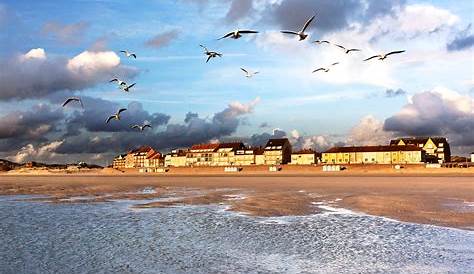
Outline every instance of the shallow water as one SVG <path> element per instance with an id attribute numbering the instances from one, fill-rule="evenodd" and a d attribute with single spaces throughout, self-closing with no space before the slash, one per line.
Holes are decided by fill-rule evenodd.
<path id="1" fill-rule="evenodd" d="M 346 210 L 337 211 L 326 205 L 318 205 L 327 212 L 312 216 L 298 217 L 258 218 L 227 212 L 224 206 L 193 206 L 147 209 L 132 209 L 133 201 L 121 201 L 97 204 L 53 204 L 41 202 L 13 201 L 20 197 L 0 197 L 0 273 L 244 273 L 444 273 L 448 272 L 461 273 L 474 270 L 474 232 L 470 231 L 398 222 L 383 218 L 356 214 Z"/>

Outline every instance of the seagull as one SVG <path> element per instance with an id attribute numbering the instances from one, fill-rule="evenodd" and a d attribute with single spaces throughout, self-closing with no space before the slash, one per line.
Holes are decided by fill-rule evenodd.
<path id="1" fill-rule="evenodd" d="M 250 78 L 255 75 L 259 73 L 258 71 L 252 72 L 247 70 L 243 68 L 240 69 L 246 74 L 245 77 Z"/>
<path id="2" fill-rule="evenodd" d="M 128 110 L 124 108 L 121 109 L 119 109 L 118 112 L 113 115 L 110 116 L 106 121 L 107 125 L 112 119 L 115 120 L 120 120 L 120 116 L 121 112 Z"/>
<path id="3" fill-rule="evenodd" d="M 348 49 L 343 46 L 336 44 L 334 45 L 344 50 L 345 53 L 348 54 L 351 52 L 361 51 L 360 49 L 352 48 L 353 49 Z"/>
<path id="4" fill-rule="evenodd" d="M 316 43 L 320 45 L 326 43 L 327 44 L 331 44 L 329 41 L 325 40 L 316 40 L 312 42 L 315 43 Z"/>
<path id="5" fill-rule="evenodd" d="M 313 73 L 320 71 L 327 72 L 331 71 L 330 70 L 329 66 L 328 68 L 324 68 L 322 67 L 320 68 L 319 68 L 313 71 Z M 332 64 L 330 65 L 333 66 L 340 64 L 337 62 Z"/>
<path id="6" fill-rule="evenodd" d="M 205 47 L 206 46 L 200 45 L 204 50 L 205 52 L 203 53 L 209 57 L 207 58 L 206 63 L 208 63 L 211 58 L 220 57 L 222 57 L 222 54 L 214 51 L 210 51 Z"/>
<path id="7" fill-rule="evenodd" d="M 121 50 L 120 52 L 125 54 L 127 58 L 128 56 L 129 58 L 132 57 L 136 59 L 137 57 L 135 53 L 130 52 L 127 50 Z"/>
<path id="8" fill-rule="evenodd" d="M 402 50 L 398 51 L 394 51 L 384 54 L 375 55 L 371 57 L 364 60 L 362 61 L 366 61 L 376 58 L 378 58 L 378 60 L 385 60 L 389 55 L 398 54 L 405 52 L 405 50 Z"/>
<path id="9" fill-rule="evenodd" d="M 126 82 L 121 80 L 117 78 L 115 78 L 109 81 L 110 83 L 115 82 L 117 82 L 119 86 L 127 85 Z"/>
<path id="10" fill-rule="evenodd" d="M 129 89 L 136 85 L 136 83 L 130 84 L 132 85 L 127 86 L 126 82 L 125 85 L 121 85 L 120 87 L 124 92 L 128 92 L 131 90 Z"/>
<path id="11" fill-rule="evenodd" d="M 315 17 L 316 16 L 312 16 L 304 25 L 302 29 L 298 32 L 290 31 L 281 31 L 281 33 L 287 34 L 291 34 L 299 36 L 299 41 L 305 40 L 307 38 L 308 34 L 305 33 L 305 31 L 308 27 Z"/>
<path id="12" fill-rule="evenodd" d="M 237 29 L 237 30 L 230 32 L 226 34 L 217 40 L 220 40 L 226 38 L 238 39 L 243 36 L 240 34 L 254 34 L 258 33 L 258 31 L 250 30 L 241 30 Z"/>
<path id="13" fill-rule="evenodd" d="M 143 124 L 145 125 L 134 125 L 130 127 L 133 129 L 139 129 L 139 131 L 143 132 L 145 128 L 148 128 L 146 127 L 152 128 L 152 126 L 148 124 Z"/>
<path id="14" fill-rule="evenodd" d="M 80 103 L 82 108 L 84 108 L 82 101 L 79 97 L 71 97 L 67 99 L 62 105 L 62 107 L 64 107 L 68 104 L 73 101 L 79 102 Z"/>

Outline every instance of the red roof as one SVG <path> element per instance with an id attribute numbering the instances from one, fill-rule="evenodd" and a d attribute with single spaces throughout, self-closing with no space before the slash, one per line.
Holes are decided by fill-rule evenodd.
<path id="1" fill-rule="evenodd" d="M 153 150 L 153 148 L 149 146 L 142 146 L 138 148 L 130 151 L 131 155 L 133 153 L 147 153 L 152 150 Z"/>
<path id="2" fill-rule="evenodd" d="M 193 145 L 191 148 L 191 150 L 208 150 L 212 149 L 213 150 L 218 148 L 219 146 L 219 144 L 217 143 L 214 143 L 210 144 L 203 144 Z"/>
<path id="3" fill-rule="evenodd" d="M 367 146 L 339 147 L 334 147 L 325 152 L 326 153 L 341 153 L 362 152 L 375 152 L 396 151 L 422 151 L 422 149 L 416 146 L 408 145 L 406 146 Z"/>

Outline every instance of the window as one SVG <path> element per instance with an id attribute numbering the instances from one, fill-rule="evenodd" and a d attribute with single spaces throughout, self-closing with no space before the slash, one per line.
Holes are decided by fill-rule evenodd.
<path id="1" fill-rule="evenodd" d="M 440 147 L 444 147 L 444 144 L 443 143 L 439 143 L 438 147 L 439 146 Z"/>

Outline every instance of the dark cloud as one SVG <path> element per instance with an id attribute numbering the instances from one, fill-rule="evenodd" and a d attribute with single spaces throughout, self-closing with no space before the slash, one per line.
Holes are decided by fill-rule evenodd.
<path id="1" fill-rule="evenodd" d="M 171 42 L 177 39 L 180 33 L 180 31 L 176 29 L 172 30 L 170 30 L 159 34 L 155 36 L 146 42 L 145 45 L 151 47 L 156 48 L 160 48 L 168 46 Z"/>
<path id="2" fill-rule="evenodd" d="M 57 40 L 63 43 L 72 44 L 76 43 L 81 42 L 86 30 L 89 28 L 89 24 L 86 22 L 79 22 L 71 24 L 64 24 L 57 22 L 50 21 L 44 24 L 42 28 L 42 34 L 52 37 Z"/>
<path id="3" fill-rule="evenodd" d="M 231 6 L 230 7 L 226 15 L 226 21 L 230 22 L 234 22 L 246 17 L 254 11 L 253 6 L 253 0 L 232 0 Z"/>
<path id="4" fill-rule="evenodd" d="M 49 58 L 46 55 L 40 58 L 30 58 L 25 55 L 21 55 L 15 56 L 6 60 L 0 60 L 0 66 L 2 70 L 0 77 L 0 100 L 43 98 L 57 92 L 67 90 L 72 91 L 81 90 L 92 87 L 98 84 L 106 82 L 113 76 L 119 76 L 123 78 L 128 78 L 133 77 L 138 73 L 135 69 L 119 65 L 119 59 L 113 52 L 87 52 L 87 51 L 71 59 L 61 57 Z M 43 49 L 34 49 L 39 53 Z M 82 67 L 81 62 L 86 62 Z"/>
<path id="5" fill-rule="evenodd" d="M 464 30 L 460 31 L 452 41 L 448 43 L 446 47 L 448 51 L 459 51 L 470 48 L 474 46 L 474 35 L 471 30 L 472 24 L 469 24 Z"/>
<path id="6" fill-rule="evenodd" d="M 458 99 L 447 99 L 437 92 L 430 91 L 417 94 L 412 98 L 412 102 L 403 107 L 401 111 L 393 116 L 386 119 L 384 123 L 384 130 L 392 132 L 399 136 L 427 136 L 440 135 L 449 137 L 451 143 L 457 146 L 470 146 L 474 145 L 474 115 L 472 108 L 474 101 L 471 97 Z"/>
<path id="7" fill-rule="evenodd" d="M 405 5 L 407 1 L 405 0 L 372 0 L 367 2 L 368 6 L 366 12 L 365 11 L 366 17 L 366 19 L 370 20 L 371 19 L 380 16 L 388 15 L 389 14 L 393 14 L 395 10 L 395 8 L 399 8 Z"/>
<path id="8" fill-rule="evenodd" d="M 260 128 L 267 128 L 271 126 L 266 122 L 264 122 L 260 124 L 259 127 Z"/>
<path id="9" fill-rule="evenodd" d="M 396 89 L 398 90 L 391 89 L 387 89 L 385 92 L 385 96 L 390 98 L 395 97 L 406 95 L 406 91 L 402 89 Z"/>

